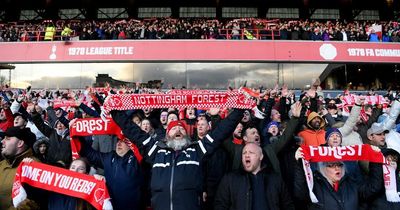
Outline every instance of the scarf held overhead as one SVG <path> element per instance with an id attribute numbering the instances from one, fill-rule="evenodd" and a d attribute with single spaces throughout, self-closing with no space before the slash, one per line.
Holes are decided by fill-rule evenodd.
<path id="1" fill-rule="evenodd" d="M 12 192 L 13 206 L 17 207 L 21 202 L 27 198 L 26 192 L 22 185 L 23 184 L 27 184 L 34 187 L 82 199 L 88 202 L 99 210 L 103 209 L 112 210 L 110 199 L 106 186 L 105 181 L 101 181 L 97 180 L 92 176 L 71 171 L 65 169 L 36 162 L 26 163 L 22 161 L 17 170 L 13 185 Z"/>
<path id="2" fill-rule="evenodd" d="M 362 161 L 366 161 L 378 163 L 382 163 L 383 167 L 385 186 L 385 191 L 387 200 L 391 202 L 400 202 L 400 198 L 397 193 L 396 178 L 395 169 L 387 163 L 385 158 L 382 153 L 375 151 L 369 144 L 362 145 L 340 146 L 337 147 L 315 146 L 301 146 L 304 157 L 302 161 L 307 183 L 309 191 L 309 195 L 313 204 L 318 202 L 317 196 L 312 192 L 313 186 L 313 177 L 309 162 L 321 162 Z"/>
<path id="3" fill-rule="evenodd" d="M 104 120 L 100 118 L 86 118 L 84 119 L 78 119 L 73 122 L 70 127 L 71 146 L 72 154 L 73 159 L 77 159 L 79 156 L 79 152 L 81 148 L 81 144 L 78 138 L 80 136 L 104 135 L 116 135 L 118 139 L 125 142 L 130 148 L 133 152 L 137 160 L 141 162 L 142 158 L 136 145 L 132 143 L 123 135 L 121 129 L 111 118 L 107 118 Z"/>
<path id="4" fill-rule="evenodd" d="M 255 101 L 251 99 L 240 89 L 239 90 L 226 92 L 215 92 L 211 91 L 209 92 L 202 90 L 191 90 L 190 94 L 181 92 L 174 92 L 174 94 L 131 94 L 109 95 L 105 100 L 103 109 L 107 115 L 112 110 L 125 110 L 149 108 L 184 108 L 188 107 L 205 108 L 224 107 L 228 108 L 253 109 L 256 105 Z"/>

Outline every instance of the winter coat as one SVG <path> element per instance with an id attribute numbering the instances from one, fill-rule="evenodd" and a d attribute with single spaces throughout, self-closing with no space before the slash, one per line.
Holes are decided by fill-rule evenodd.
<path id="1" fill-rule="evenodd" d="M 217 192 L 214 209 L 217 210 L 252 210 L 252 185 L 250 176 L 255 176 L 250 173 L 240 170 L 240 171 L 229 173 L 222 179 Z M 257 173 L 263 178 L 266 204 L 268 205 L 266 209 L 271 210 L 280 210 L 278 209 L 287 210 L 294 209 L 293 203 L 285 186 L 279 174 L 267 172 L 265 169 Z"/>
<path id="2" fill-rule="evenodd" d="M 33 121 L 36 126 L 45 136 L 49 138 L 49 146 L 47 156 L 49 164 L 54 164 L 58 162 L 59 161 L 61 161 L 67 165 L 71 164 L 72 158 L 72 154 L 71 150 L 70 139 L 68 130 L 61 136 L 57 134 L 56 129 L 53 128 L 44 123 L 43 119 L 41 117 L 38 113 L 32 113 L 32 117 Z"/>
<path id="3" fill-rule="evenodd" d="M 37 160 L 37 159 L 33 157 L 33 154 L 32 149 L 29 149 L 19 155 L 11 162 L 7 159 L 2 160 L 0 163 L 0 210 L 14 209 L 12 201 L 12 189 L 16 172 L 17 168 L 21 162 L 24 158 L 29 157 L 34 159 Z M 36 200 L 36 199 L 32 197 L 34 194 L 29 192 L 30 188 L 26 187 L 25 186 L 27 192 L 28 198 L 28 200 L 32 200 L 30 199 Z"/>
<path id="4" fill-rule="evenodd" d="M 97 167 L 104 169 L 104 175 L 114 209 L 120 209 L 133 210 L 140 209 L 141 189 L 143 179 L 143 175 L 138 161 L 132 151 L 130 150 L 121 158 L 115 151 L 104 153 L 93 150 L 89 142 L 80 137 L 82 148 L 79 154 L 88 159 L 90 163 Z"/>
<path id="5" fill-rule="evenodd" d="M 47 155 L 49 148 L 49 140 L 45 137 L 40 139 L 39 139 L 34 143 L 33 148 L 34 153 L 35 157 L 37 157 L 40 161 L 40 162 L 44 163 L 48 163 L 47 156 Z M 41 144 L 45 144 L 47 147 L 47 153 L 43 155 L 41 153 L 40 155 L 39 147 Z"/>
<path id="6" fill-rule="evenodd" d="M 384 188 L 382 188 L 380 192 L 378 194 L 372 201 L 368 203 L 369 210 L 396 210 L 400 209 L 400 202 L 391 202 L 387 201 Z M 400 179 L 399 175 L 396 176 L 397 192 L 400 193 Z M 398 175 L 398 171 L 397 169 L 397 173 Z"/>
<path id="7" fill-rule="evenodd" d="M 370 173 L 368 179 L 364 181 L 361 185 L 357 185 L 356 181 L 352 179 L 352 177 L 346 175 L 339 181 L 339 188 L 337 193 L 328 181 L 319 171 L 315 171 L 314 176 L 314 182 L 313 191 L 318 200 L 318 203 L 312 203 L 309 196 L 309 193 L 305 177 L 304 171 L 300 162 L 295 165 L 295 177 L 294 194 L 295 198 L 307 202 L 309 210 L 351 210 L 358 209 L 361 203 L 370 200 L 380 192 L 382 188 L 383 173 L 382 164 L 370 163 Z"/>
<path id="8" fill-rule="evenodd" d="M 225 139 L 232 134 L 243 115 L 243 110 L 235 110 L 201 141 L 193 142 L 180 151 L 176 151 L 168 147 L 163 139 L 157 137 L 153 138 L 139 128 L 136 124 L 129 120 L 124 112 L 116 111 L 111 112 L 114 120 L 121 128 L 125 136 L 143 150 L 143 155 L 146 161 L 152 165 L 151 189 L 152 193 L 152 206 L 154 210 L 174 209 L 175 210 L 199 210 L 202 191 L 202 181 L 201 177 L 202 160 L 205 154 L 211 154 L 216 147 Z"/>

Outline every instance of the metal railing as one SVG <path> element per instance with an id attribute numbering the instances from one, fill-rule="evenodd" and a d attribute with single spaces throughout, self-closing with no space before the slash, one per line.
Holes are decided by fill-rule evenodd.
<path id="1" fill-rule="evenodd" d="M 236 30 L 240 33 L 238 34 L 234 34 L 231 32 L 235 30 L 229 29 L 220 29 L 219 32 L 219 36 L 224 39 L 242 39 L 240 40 L 247 39 L 268 40 L 272 40 L 279 39 L 280 35 L 280 31 L 279 30 L 267 29 L 244 29 Z"/>

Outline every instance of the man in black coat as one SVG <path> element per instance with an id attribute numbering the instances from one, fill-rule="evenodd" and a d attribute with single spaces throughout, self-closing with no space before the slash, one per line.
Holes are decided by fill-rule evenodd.
<path id="1" fill-rule="evenodd" d="M 259 210 L 263 209 L 276 210 L 283 209 L 287 210 L 294 209 L 294 206 L 287 190 L 281 178 L 278 174 L 270 172 L 263 167 L 262 166 L 263 155 L 261 147 L 254 143 L 248 143 L 243 147 L 242 158 L 243 170 L 225 175 L 221 182 L 218 189 L 215 200 L 215 210 Z"/>

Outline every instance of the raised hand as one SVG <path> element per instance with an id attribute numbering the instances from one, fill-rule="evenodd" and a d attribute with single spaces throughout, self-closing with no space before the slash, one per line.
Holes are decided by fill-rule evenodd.
<path id="1" fill-rule="evenodd" d="M 293 104 L 291 108 L 292 116 L 296 117 L 300 117 L 302 106 L 300 102 L 298 100 L 297 102 Z"/>
<path id="2" fill-rule="evenodd" d="M 208 111 L 209 114 L 211 115 L 215 115 L 219 114 L 220 110 L 220 108 L 210 108 Z"/>
<path id="3" fill-rule="evenodd" d="M 306 94 L 309 98 L 315 98 L 316 96 L 316 89 L 312 87 L 312 88 L 309 89 Z"/>
<path id="4" fill-rule="evenodd" d="M 282 87 L 282 89 L 281 93 L 282 97 L 287 97 L 289 92 L 288 89 L 287 85 L 285 83 Z"/>
<path id="5" fill-rule="evenodd" d="M 296 150 L 295 155 L 295 159 L 298 160 L 301 158 L 305 159 L 304 158 L 304 154 L 301 147 L 300 147 Z"/>

